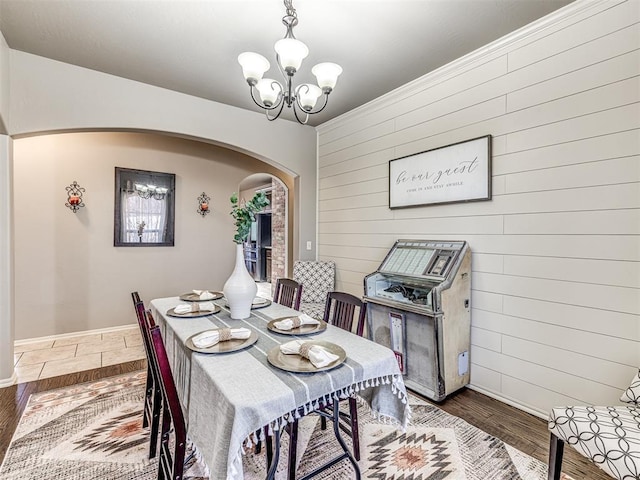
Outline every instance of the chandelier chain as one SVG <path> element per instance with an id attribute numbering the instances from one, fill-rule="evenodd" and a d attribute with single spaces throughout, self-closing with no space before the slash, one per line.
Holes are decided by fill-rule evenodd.
<path id="1" fill-rule="evenodd" d="M 284 4 L 286 9 L 286 15 L 289 16 L 293 17 L 297 19 L 297 13 L 294 7 L 293 6 L 292 0 L 284 0 Z"/>

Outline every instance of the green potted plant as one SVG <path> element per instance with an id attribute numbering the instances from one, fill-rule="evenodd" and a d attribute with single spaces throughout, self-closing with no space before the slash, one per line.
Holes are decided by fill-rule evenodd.
<path id="1" fill-rule="evenodd" d="M 257 192 L 251 200 L 241 205 L 241 204 L 235 191 L 230 198 L 232 207 L 231 216 L 235 219 L 236 233 L 234 236 L 234 243 L 241 244 L 245 242 L 249 235 L 252 223 L 256 221 L 255 215 L 269 205 L 269 201 L 264 192 Z"/>
<path id="2" fill-rule="evenodd" d="M 255 215 L 266 207 L 270 203 L 263 192 L 257 192 L 249 202 L 240 202 L 237 194 L 233 193 L 230 199 L 232 207 L 231 215 L 235 221 L 236 232 L 233 239 L 236 244 L 236 259 L 234 269 L 223 288 L 223 292 L 227 301 L 232 319 L 244 319 L 250 316 L 251 307 L 257 291 L 257 287 L 254 280 L 247 270 L 244 258 L 243 244 L 248 238 L 252 224 L 256 219 Z"/>

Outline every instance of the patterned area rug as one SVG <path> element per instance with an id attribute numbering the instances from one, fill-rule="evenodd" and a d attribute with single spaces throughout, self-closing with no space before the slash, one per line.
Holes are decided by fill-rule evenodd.
<path id="1" fill-rule="evenodd" d="M 0 470 L 2 480 L 76 480 L 98 479 L 111 480 L 130 479 L 151 480 L 157 478 L 157 465 L 147 459 L 147 431 L 141 428 L 145 371 L 32 395 L 17 428 Z M 497 480 L 504 479 L 545 480 L 546 465 L 509 446 L 458 418 L 412 396 L 413 417 L 411 426 L 404 433 L 391 426 L 377 423 L 362 405 L 359 414 L 362 442 L 362 458 L 360 466 L 364 478 L 382 480 L 476 480 Z M 308 416 L 300 423 L 298 451 L 299 462 L 298 475 L 302 475 L 332 456 L 337 449 L 331 428 L 322 431 L 316 416 Z M 265 456 L 248 452 L 244 459 L 245 480 L 263 479 L 265 475 Z M 353 478 L 353 468 L 346 462 L 341 462 L 319 478 L 337 480 Z M 184 479 L 198 480 L 206 478 L 206 469 L 192 457 Z M 278 468 L 278 479 L 286 478 L 286 456 L 288 437 L 283 435 L 282 455 Z"/>
<path id="2" fill-rule="evenodd" d="M 361 437 L 361 460 L 359 464 L 363 479 L 394 480 L 547 480 L 547 465 L 512 447 L 461 419 L 452 415 L 410 394 L 412 409 L 411 424 L 404 433 L 393 426 L 381 424 L 373 418 L 366 407 L 360 405 L 358 415 Z M 304 458 L 298 461 L 297 476 L 302 476 L 333 457 L 337 450 L 331 427 L 323 431 L 316 416 L 302 418 L 299 435 L 298 452 L 304 451 Z M 340 480 L 355 478 L 352 467 L 348 462 L 342 461 L 317 479 Z M 253 455 L 245 457 L 245 472 L 249 472 L 251 480 L 264 478 L 265 461 L 263 457 Z M 286 458 L 279 462 L 277 480 L 286 480 Z M 288 446 L 288 438 L 284 434 L 282 448 L 285 453 Z M 570 476 L 562 474 L 562 480 L 573 480 Z M 352 446 L 347 436 L 346 443 Z"/>

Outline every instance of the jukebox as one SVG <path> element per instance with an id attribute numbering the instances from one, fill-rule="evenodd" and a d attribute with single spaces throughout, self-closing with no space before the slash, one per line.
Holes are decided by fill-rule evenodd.
<path id="1" fill-rule="evenodd" d="M 465 241 L 398 240 L 388 253 L 377 271 L 365 277 L 364 283 L 368 333 L 370 339 L 392 349 L 395 353 L 407 387 L 435 401 L 441 401 L 448 395 L 469 383 L 470 313 L 470 286 L 471 264 L 470 249 Z"/>

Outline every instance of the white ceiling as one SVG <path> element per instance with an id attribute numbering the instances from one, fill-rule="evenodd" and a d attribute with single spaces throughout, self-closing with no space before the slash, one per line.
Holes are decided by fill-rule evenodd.
<path id="1" fill-rule="evenodd" d="M 255 51 L 267 57 L 272 64 L 270 76 L 279 80 L 272 45 L 285 34 L 285 27 L 280 23 L 286 9 L 280 0 L 0 0 L 0 30 L 11 48 L 254 111 L 259 111 L 250 98 L 237 58 L 242 51 Z M 315 81 L 310 72 L 311 66 L 323 61 L 337 62 L 344 70 L 324 112 L 310 118 L 309 124 L 316 125 L 348 111 L 454 60 L 571 2 L 565 0 L 293 0 L 300 21 L 294 35 L 309 46 L 310 53 L 296 77 L 296 84 Z"/>

